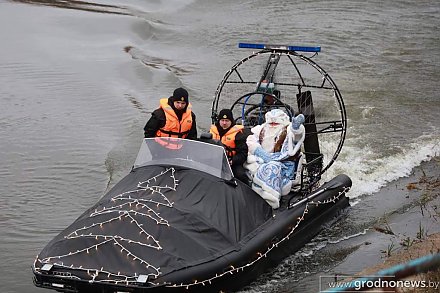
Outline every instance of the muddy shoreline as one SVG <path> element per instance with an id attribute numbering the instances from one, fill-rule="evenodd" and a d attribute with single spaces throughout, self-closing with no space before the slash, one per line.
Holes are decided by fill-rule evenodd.
<path id="1" fill-rule="evenodd" d="M 289 280 L 281 280 L 282 285 L 275 290 L 265 292 L 319 292 L 322 288 L 321 279 L 329 277 L 347 278 L 359 276 L 367 272 L 371 274 L 380 270 L 397 264 L 398 260 L 406 261 L 423 255 L 422 253 L 430 251 L 436 252 L 440 249 L 440 245 L 431 239 L 438 239 L 440 227 L 440 157 L 434 157 L 430 161 L 424 162 L 413 170 L 409 176 L 390 182 L 377 193 L 365 197 L 347 211 L 347 216 L 336 224 L 335 235 L 341 234 L 341 241 L 328 241 L 324 248 L 309 255 L 304 250 L 292 261 L 297 262 L 297 276 L 286 276 Z M 361 222 L 356 231 L 344 231 L 346 224 L 355 221 Z M 324 236 L 318 235 L 318 239 L 326 238 L 324 231 Z M 358 220 L 364 218 L 363 222 Z"/>

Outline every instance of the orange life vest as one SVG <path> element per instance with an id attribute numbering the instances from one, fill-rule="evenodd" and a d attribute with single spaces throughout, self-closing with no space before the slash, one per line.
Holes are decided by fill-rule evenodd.
<path id="1" fill-rule="evenodd" d="M 156 132 L 156 137 L 173 137 L 186 138 L 192 126 L 193 122 L 191 112 L 192 107 L 190 103 L 188 105 L 185 113 L 183 113 L 182 118 L 180 122 L 177 116 L 173 109 L 168 103 L 168 99 L 165 98 L 160 100 L 160 107 L 164 110 L 166 121 L 165 125 Z"/>
<path id="2" fill-rule="evenodd" d="M 154 140 L 159 144 L 167 149 L 176 150 L 180 149 L 182 146 L 182 142 L 181 144 L 180 139 L 171 137 L 155 137 Z"/>
<path id="3" fill-rule="evenodd" d="M 225 147 L 226 153 L 228 157 L 228 158 L 232 158 L 236 153 L 235 147 L 236 148 L 235 140 L 236 134 L 240 132 L 245 128 L 241 125 L 235 125 L 228 130 L 221 138 L 216 125 L 212 125 L 210 129 L 210 133 L 211 133 L 213 137 L 212 138 L 217 140 L 221 140 L 222 143 Z"/>

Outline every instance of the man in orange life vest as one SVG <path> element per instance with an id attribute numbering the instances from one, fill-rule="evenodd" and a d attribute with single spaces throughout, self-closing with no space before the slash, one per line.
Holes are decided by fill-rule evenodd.
<path id="1" fill-rule="evenodd" d="M 232 111 L 228 109 L 222 109 L 219 113 L 217 122 L 211 126 L 210 131 L 213 139 L 221 141 L 224 147 L 230 163 L 234 176 L 241 181 L 247 183 L 249 180 L 246 173 L 246 169 L 243 167 L 243 163 L 247 160 L 248 148 L 246 141 L 247 136 L 242 125 L 236 125 L 234 120 Z"/>
<path id="2" fill-rule="evenodd" d="M 188 100 L 188 92 L 182 88 L 178 88 L 174 90 L 172 97 L 160 99 L 160 107 L 153 112 L 151 117 L 146 124 L 144 128 L 144 134 L 145 138 L 160 137 L 175 137 L 191 139 L 197 139 L 196 117 L 191 109 L 192 107 Z"/>

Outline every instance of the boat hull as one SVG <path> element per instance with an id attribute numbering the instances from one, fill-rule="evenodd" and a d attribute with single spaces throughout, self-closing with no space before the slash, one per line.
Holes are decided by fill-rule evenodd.
<path id="1" fill-rule="evenodd" d="M 45 272 L 40 269 L 39 265 L 34 265 L 34 281 L 37 286 L 44 287 L 66 292 L 207 292 L 234 291 L 248 284 L 264 272 L 277 265 L 281 260 L 297 251 L 313 238 L 317 234 L 343 210 L 349 205 L 348 199 L 345 194 L 351 186 L 351 181 L 346 175 L 339 175 L 316 191 L 307 198 L 277 211 L 269 218 L 255 229 L 239 239 L 230 249 L 208 260 L 195 262 L 194 265 L 190 265 L 168 272 L 148 281 L 148 283 L 116 283 L 96 282 L 89 280 L 73 278 L 61 270 Z M 253 194 L 252 190 L 239 182 L 239 190 L 245 194 Z M 245 204 L 235 212 L 240 213 L 249 213 Z M 263 213 L 267 210 L 250 209 Z M 260 201 L 259 197 L 255 194 L 254 200 Z"/>

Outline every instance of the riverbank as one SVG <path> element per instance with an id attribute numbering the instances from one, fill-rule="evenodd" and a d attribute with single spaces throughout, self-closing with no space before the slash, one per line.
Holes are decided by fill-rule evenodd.
<path id="1" fill-rule="evenodd" d="M 278 278 L 274 289 L 267 290 L 268 284 L 258 287 L 265 292 L 318 292 L 326 288 L 324 280 L 340 280 L 359 277 L 366 274 L 371 274 L 380 270 L 439 250 L 438 236 L 440 232 L 440 157 L 436 156 L 413 169 L 410 175 L 389 183 L 378 192 L 374 194 L 366 196 L 348 210 L 346 217 L 316 237 L 315 241 L 277 268 L 269 283 L 275 284 L 274 276 Z M 284 273 L 287 266 L 293 268 L 295 274 Z M 428 278 L 438 278 L 429 274 Z"/>
<path id="2" fill-rule="evenodd" d="M 415 168 L 410 176 L 398 180 L 389 184 L 380 191 L 378 195 L 383 197 L 399 193 L 408 201 L 402 207 L 391 212 L 378 219 L 376 223 L 367 229 L 365 234 L 359 237 L 362 241 L 355 250 L 330 272 L 325 275 L 361 277 L 370 276 L 379 271 L 423 256 L 440 252 L 440 158 L 436 157 L 428 162 L 422 163 L 419 167 Z M 440 279 L 440 270 L 408 277 L 413 280 L 424 280 L 438 283 Z M 437 292 L 438 288 L 400 288 L 398 292 Z"/>
<path id="3" fill-rule="evenodd" d="M 399 246 L 393 246 L 389 245 L 387 250 L 381 251 L 385 256 L 383 262 L 365 269 L 356 275 L 363 276 L 373 275 L 377 272 L 397 265 L 406 263 L 412 260 L 428 255 L 435 254 L 440 252 L 440 233 L 434 233 L 430 234 L 421 224 L 414 238 L 408 236 L 400 239 Z M 425 169 L 421 167 L 422 175 L 418 181 L 411 182 L 406 185 L 407 190 L 414 190 L 420 194 L 418 205 L 420 209 L 418 220 L 421 222 L 420 217 L 431 219 L 431 224 L 440 227 L 440 189 L 439 162 L 438 158 L 434 158 L 433 162 L 433 168 L 427 168 L 430 173 L 426 173 Z M 409 276 L 408 280 L 425 281 L 427 284 L 434 285 L 427 288 L 414 287 L 410 288 L 401 288 L 399 292 L 438 292 L 440 281 L 440 265 L 437 268 L 426 273 Z M 373 227 L 377 232 L 389 234 L 391 239 L 396 236 L 399 240 L 399 236 L 394 233 L 390 227 L 386 225 L 381 227 L 377 226 Z"/>
<path id="4" fill-rule="evenodd" d="M 420 240 L 413 240 L 416 242 L 409 245 L 403 245 L 404 248 L 394 253 L 384 260 L 384 262 L 365 269 L 358 274 L 358 276 L 369 276 L 373 275 L 379 271 L 393 267 L 397 265 L 406 263 L 410 261 L 427 255 L 431 255 L 440 252 L 440 233 L 433 233 L 435 234 L 428 235 Z M 432 270 L 426 273 L 409 276 L 404 280 L 419 281 L 424 281 L 429 287 L 411 286 L 407 288 L 400 288 L 398 292 L 422 292 L 431 293 L 438 292 L 440 281 L 440 266 L 436 270 Z M 419 284 L 421 283 L 414 282 L 411 284 Z"/>

